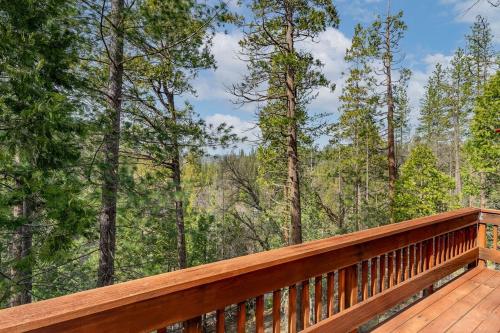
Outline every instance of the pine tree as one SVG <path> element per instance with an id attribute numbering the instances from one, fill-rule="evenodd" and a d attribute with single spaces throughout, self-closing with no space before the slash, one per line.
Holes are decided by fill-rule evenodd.
<path id="1" fill-rule="evenodd" d="M 437 160 L 431 149 L 424 145 L 417 145 L 412 149 L 408 158 L 400 169 L 400 176 L 396 185 L 397 190 L 395 200 L 396 203 L 395 214 L 397 221 L 400 221 L 433 214 L 455 208 L 454 199 L 450 194 L 450 190 L 454 189 L 453 179 L 438 169 Z"/>
<path id="2" fill-rule="evenodd" d="M 466 145 L 467 156 L 475 171 L 480 173 L 482 176 L 479 186 L 482 193 L 480 205 L 483 207 L 487 205 L 486 198 L 486 194 L 490 191 L 494 191 L 498 186 L 498 181 L 500 153 L 499 134 L 495 132 L 500 126 L 500 72 L 497 72 L 485 85 L 482 93 L 477 99 L 473 112 L 473 116 L 470 128 L 471 136 Z M 498 202 L 493 204 L 498 206 Z"/>
<path id="3" fill-rule="evenodd" d="M 370 180 L 371 168 L 377 167 L 377 160 L 379 153 L 379 148 L 382 144 L 376 122 L 376 108 L 378 104 L 378 97 L 374 92 L 376 84 L 373 71 L 368 62 L 369 53 L 365 44 L 367 31 L 357 24 L 351 46 L 346 53 L 345 59 L 350 65 L 346 82 L 340 97 L 341 105 L 340 110 L 341 114 L 339 120 L 334 129 L 335 136 L 339 143 L 344 146 L 344 164 L 347 163 L 344 185 L 344 192 L 351 186 L 352 190 L 348 195 L 353 197 L 352 203 L 354 211 L 354 230 L 360 230 L 363 217 L 369 209 L 368 204 L 370 200 Z"/>
<path id="4" fill-rule="evenodd" d="M 242 103 L 253 102 L 265 103 L 264 107 L 259 109 L 259 124 L 266 144 L 276 149 L 270 154 L 285 160 L 287 165 L 286 188 L 286 197 L 288 201 L 291 227 L 290 244 L 302 243 L 302 234 L 299 169 L 300 169 L 299 148 L 305 123 L 307 119 L 306 106 L 316 88 L 328 85 L 327 81 L 317 68 L 321 65 L 310 53 L 297 48 L 297 41 L 310 41 L 329 26 L 338 26 L 338 17 L 334 5 L 329 1 L 288 0 L 277 2 L 265 0 L 253 0 L 250 7 L 253 13 L 252 21 L 246 24 L 245 38 L 240 42 L 249 72 L 240 84 L 233 87 L 233 93 Z"/>
<path id="5" fill-rule="evenodd" d="M 478 15 L 471 29 L 471 33 L 466 36 L 467 42 L 466 54 L 468 55 L 469 69 L 473 83 L 473 97 L 477 97 L 482 94 L 483 88 L 492 72 L 496 66 L 498 70 L 498 57 L 495 64 L 495 54 L 492 43 L 493 39 L 493 35 L 488 21 L 483 17 Z M 486 176 L 483 172 L 479 172 L 480 205 L 484 204 L 486 200 L 485 193 L 486 183 L 485 185 Z"/>
<path id="6" fill-rule="evenodd" d="M 469 61 L 469 70 L 474 82 L 473 90 L 474 89 L 475 97 L 480 95 L 483 87 L 491 73 L 492 69 L 499 64 L 495 64 L 495 52 L 493 46 L 493 35 L 488 21 L 482 16 L 478 15 L 474 23 L 471 28 L 471 33 L 466 36 L 467 44 L 466 51 Z"/>
<path id="7" fill-rule="evenodd" d="M 395 153 L 397 165 L 399 167 L 405 159 L 405 154 L 406 146 L 409 140 L 411 131 L 410 124 L 410 119 L 409 119 L 411 110 L 409 98 L 407 93 L 408 83 L 411 73 L 409 70 L 402 70 L 400 74 L 399 84 L 394 87 L 394 102 L 395 106 L 394 115 L 395 143 Z"/>
<path id="8" fill-rule="evenodd" d="M 446 73 L 441 64 L 437 63 L 435 68 L 425 87 L 425 92 L 421 101 L 420 114 L 419 119 L 420 123 L 417 129 L 417 133 L 422 140 L 431 147 L 434 153 L 439 156 L 444 152 L 442 148 L 448 139 L 448 130 L 450 126 L 448 114 L 447 89 L 447 82 Z"/>
<path id="9" fill-rule="evenodd" d="M 463 138 L 466 133 L 471 108 L 470 104 L 471 96 L 471 81 L 467 65 L 467 58 L 463 50 L 458 48 L 451 62 L 451 67 L 449 75 L 448 94 L 447 100 L 450 104 L 448 117 L 452 126 L 454 170 L 455 188 L 455 195 L 459 196 L 460 203 L 462 199 L 461 158 L 462 142 Z"/>
<path id="10" fill-rule="evenodd" d="M 0 143 L 0 172 L 2 179 L 0 190 L 0 227 L 9 237 L 9 254 L 2 251 L 0 263 L 2 272 L 7 267 L 10 271 L 8 275 L 10 292 L 3 293 L 3 297 L 11 297 L 8 303 L 12 306 L 31 302 L 37 296 L 33 285 L 34 277 L 44 274 L 44 266 L 52 265 L 71 244 L 74 235 L 80 233 L 88 221 L 82 208 L 81 193 L 82 185 L 78 180 L 81 142 L 84 131 L 84 120 L 80 119 L 74 99 L 75 89 L 82 84 L 73 69 L 78 60 L 77 51 L 79 37 L 76 32 L 77 23 L 73 19 L 76 13 L 75 3 L 71 1 L 52 0 L 36 1 L 1 1 L 0 3 L 0 59 Z"/>
<path id="11" fill-rule="evenodd" d="M 395 112 L 395 104 L 394 87 L 397 82 L 393 77 L 393 72 L 396 66 L 401 60 L 396 57 L 400 50 L 400 43 L 408 26 L 402 21 L 403 14 L 402 10 L 395 15 L 391 15 L 390 4 L 389 0 L 387 15 L 383 18 L 379 16 L 372 24 L 369 43 L 372 49 L 373 57 L 381 63 L 381 72 L 383 77 L 381 83 L 385 90 L 384 104 L 387 109 L 385 116 L 386 121 L 387 141 L 388 182 L 388 190 L 390 218 L 393 222 L 393 213 L 395 190 L 395 184 L 397 177 L 397 169 L 395 151 L 395 124 L 394 120 Z"/>
<path id="12" fill-rule="evenodd" d="M 100 250 L 99 265 L 97 275 L 97 286 L 106 286 L 114 283 L 114 262 L 116 242 L 116 215 L 119 181 L 118 176 L 119 170 L 119 153 L 121 120 L 124 61 L 124 0 L 111 0 L 111 5 L 109 21 L 109 44 L 106 48 L 109 65 L 109 78 L 106 96 L 107 100 L 106 115 L 103 119 L 105 123 L 103 143 L 104 160 L 102 164 L 102 177 L 100 227 Z M 104 39 L 102 43 L 107 43 Z"/>
<path id="13" fill-rule="evenodd" d="M 137 1 L 138 13 L 134 24 L 139 27 L 130 37 L 138 54 L 147 56 L 132 57 L 128 62 L 130 74 L 127 78 L 132 87 L 125 92 L 131 103 L 130 116 L 127 120 L 126 139 L 132 150 L 129 155 L 152 163 L 167 171 L 157 174 L 169 177 L 172 183 L 171 198 L 174 203 L 175 221 L 177 228 L 177 247 L 179 268 L 186 268 L 188 261 L 187 256 L 184 213 L 184 198 L 182 184 L 182 159 L 185 152 L 201 155 L 204 147 L 212 147 L 218 144 L 222 145 L 234 138 L 223 123 L 218 129 L 213 129 L 200 119 L 188 103 L 180 104 L 177 98 L 196 93 L 190 83 L 202 69 L 215 69 L 215 62 L 210 50 L 214 25 L 222 20 L 227 13 L 225 6 L 218 6 L 212 8 L 194 1 L 187 0 L 175 3 L 150 1 Z M 159 182 L 165 181 L 160 178 Z"/>

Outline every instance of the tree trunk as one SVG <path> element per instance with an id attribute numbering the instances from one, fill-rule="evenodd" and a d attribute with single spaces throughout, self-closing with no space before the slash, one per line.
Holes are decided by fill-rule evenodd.
<path id="1" fill-rule="evenodd" d="M 481 171 L 479 172 L 480 176 L 480 208 L 485 208 L 486 206 L 486 195 L 485 191 L 486 185 L 486 176 L 484 171 Z"/>
<path id="2" fill-rule="evenodd" d="M 298 132 L 296 120 L 296 98 L 295 77 L 293 68 L 289 65 L 286 72 L 287 117 L 289 122 L 288 129 L 287 151 L 288 167 L 288 182 L 289 188 L 290 212 L 292 233 L 291 236 L 291 244 L 298 244 L 302 243 L 301 211 L 300 196 L 298 156 L 297 132 Z M 287 6 L 286 11 L 286 22 L 287 20 L 286 36 L 287 50 L 289 54 L 293 54 L 294 50 L 294 40 L 293 34 L 294 30 L 293 21 L 293 14 L 292 9 Z"/>
<path id="3" fill-rule="evenodd" d="M 9 303 L 10 306 L 14 306 L 31 303 L 32 299 L 31 295 L 32 287 L 32 266 L 27 257 L 30 255 L 32 246 L 32 232 L 30 222 L 28 222 L 18 227 L 14 232 L 10 250 L 14 263 L 11 269 L 11 277 L 14 284 L 15 282 L 13 293 Z M 14 218 L 21 218 L 29 220 L 31 217 L 31 206 L 29 201 L 25 198 L 24 200 L 13 207 L 13 214 Z"/>
<path id="4" fill-rule="evenodd" d="M 174 198 L 176 215 L 177 237 L 177 250 L 178 254 L 179 268 L 182 269 L 187 267 L 187 254 L 185 236 L 185 229 L 183 209 L 182 189 L 181 178 L 180 154 L 177 133 L 175 127 L 172 134 L 172 146 L 173 150 L 172 167 L 172 177 L 176 191 Z M 174 95 L 171 93 L 167 93 L 168 105 L 170 110 L 172 121 L 175 126 L 177 125 L 177 118 L 174 100 Z"/>
<path id="5" fill-rule="evenodd" d="M 109 73 L 109 82 L 107 98 L 108 99 L 107 120 L 107 125 L 106 132 L 104 136 L 104 161 L 102 187 L 102 196 L 101 201 L 102 205 L 100 219 L 100 240 L 99 244 L 100 250 L 97 285 L 98 287 L 114 284 L 114 263 L 116 236 L 116 216 L 117 196 L 119 181 L 118 177 L 119 159 L 120 124 L 122 97 L 123 63 L 123 50 L 124 46 L 123 29 L 123 12 L 124 0 L 111 0 L 111 35 L 109 45 L 109 56 L 110 60 Z"/>
<path id="6" fill-rule="evenodd" d="M 394 223 L 394 209 L 395 187 L 397 172 L 395 159 L 394 138 L 394 103 L 392 85 L 392 63 L 391 44 L 390 21 L 389 12 L 386 21 L 385 43 L 386 51 L 386 55 L 384 60 L 384 64 L 386 77 L 386 84 L 387 122 L 387 138 L 388 150 L 387 154 L 389 179 L 388 183 L 390 212 L 390 222 Z"/>
<path id="7" fill-rule="evenodd" d="M 462 204 L 462 186 L 460 168 L 461 168 L 460 157 L 460 133 L 459 112 L 458 108 L 456 111 L 454 123 L 454 165 L 455 193 L 459 198 L 460 204 Z"/>

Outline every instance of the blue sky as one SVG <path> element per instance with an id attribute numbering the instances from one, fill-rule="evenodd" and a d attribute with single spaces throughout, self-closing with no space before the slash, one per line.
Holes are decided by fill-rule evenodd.
<path id="1" fill-rule="evenodd" d="M 500 45 L 500 8 L 495 8 L 489 5 L 486 0 L 479 0 L 476 5 L 469 9 L 478 0 L 392 0 L 392 12 L 403 10 L 408 29 L 401 46 L 405 56 L 403 65 L 411 69 L 413 73 L 408 92 L 411 100 L 413 125 L 417 122 L 419 101 L 423 93 L 425 82 L 435 64 L 439 62 L 445 65 L 449 62 L 456 48 L 465 46 L 464 35 L 468 33 L 475 16 L 480 14 L 487 18 L 495 35 L 495 49 Z M 220 32 L 215 35 L 213 51 L 219 68 L 214 72 L 202 72 L 194 83 L 199 96 L 189 99 L 201 117 L 214 124 L 224 122 L 233 126 L 238 134 L 254 139 L 259 133 L 254 124 L 256 104 L 242 107 L 233 104 L 225 87 L 237 82 L 245 71 L 245 64 L 237 59 L 238 41 L 241 36 L 237 29 L 229 29 L 228 33 Z M 319 42 L 309 47 L 312 53 L 324 63 L 324 72 L 328 79 L 338 84 L 334 94 L 325 89 L 320 90 L 318 98 L 309 107 L 310 113 L 329 112 L 333 120 L 337 117 L 338 99 L 343 80 L 341 73 L 346 68 L 343 59 L 345 49 L 349 46 L 355 24 L 360 23 L 367 26 L 378 14 L 384 14 L 387 9 L 387 0 L 335 0 L 341 21 L 339 29 L 329 29 L 319 37 Z"/>

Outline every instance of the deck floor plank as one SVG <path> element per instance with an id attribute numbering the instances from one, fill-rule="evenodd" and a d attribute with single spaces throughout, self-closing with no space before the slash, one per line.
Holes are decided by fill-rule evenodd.
<path id="1" fill-rule="evenodd" d="M 475 268 L 441 288 L 433 294 L 405 310 L 377 328 L 372 332 L 406 332 L 410 333 L 417 332 L 458 332 L 462 333 L 471 332 L 500 332 L 500 272 L 483 268 Z"/>
<path id="2" fill-rule="evenodd" d="M 492 312 L 491 316 L 483 321 L 473 332 L 474 333 L 496 333 L 500 332 L 500 306 L 499 306 Z"/>
<path id="3" fill-rule="evenodd" d="M 470 332 L 477 328 L 485 320 L 490 320 L 491 315 L 500 304 L 500 287 L 498 287 L 486 297 L 475 307 L 465 315 L 458 321 L 452 325 L 448 331 L 449 333 L 453 333 Z"/>
<path id="4" fill-rule="evenodd" d="M 459 277 L 446 286 L 437 290 L 432 298 L 428 297 L 411 306 L 386 323 L 382 326 L 372 331 L 375 333 L 392 332 L 399 331 L 400 326 L 436 302 L 438 302 L 441 298 L 450 293 L 459 293 L 454 290 L 463 285 L 465 290 L 472 288 L 476 288 L 480 285 L 469 280 L 476 275 L 480 274 L 485 269 L 481 268 L 475 268 Z"/>

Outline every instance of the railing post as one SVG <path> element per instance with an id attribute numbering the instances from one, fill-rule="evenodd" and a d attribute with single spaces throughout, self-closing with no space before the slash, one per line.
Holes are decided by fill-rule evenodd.
<path id="1" fill-rule="evenodd" d="M 477 237 L 478 247 L 482 248 L 486 248 L 486 226 L 485 224 L 480 222 L 478 226 L 478 233 Z M 486 261 L 483 259 L 478 259 L 478 266 L 481 267 L 486 267 Z"/>

